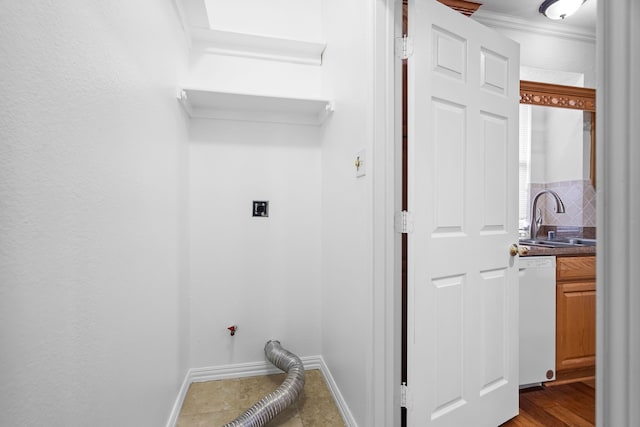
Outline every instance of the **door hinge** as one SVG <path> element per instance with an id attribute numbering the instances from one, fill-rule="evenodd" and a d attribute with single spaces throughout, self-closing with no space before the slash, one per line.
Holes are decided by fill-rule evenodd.
<path id="1" fill-rule="evenodd" d="M 406 384 L 406 382 L 403 382 L 400 387 L 400 406 L 404 408 L 407 408 L 407 396 L 408 388 Z"/>
<path id="2" fill-rule="evenodd" d="M 397 57 L 404 60 L 407 59 L 413 55 L 413 39 L 405 34 L 401 37 L 395 38 L 395 51 Z"/>
<path id="3" fill-rule="evenodd" d="M 397 212 L 395 216 L 395 230 L 397 233 L 406 234 L 413 232 L 413 216 L 409 211 L 403 210 L 404 211 Z"/>

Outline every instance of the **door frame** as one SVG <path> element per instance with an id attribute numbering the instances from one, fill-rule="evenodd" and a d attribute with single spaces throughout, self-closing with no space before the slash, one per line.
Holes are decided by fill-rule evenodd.
<path id="1" fill-rule="evenodd" d="M 599 244 L 597 248 L 597 336 L 597 382 L 596 401 L 597 425 L 640 425 L 640 408 L 634 403 L 640 400 L 640 330 L 640 312 L 631 309 L 640 305 L 640 293 L 632 285 L 640 281 L 640 265 L 631 261 L 640 257 L 640 250 L 636 244 L 640 239 L 640 226 L 629 228 L 629 212 L 640 212 L 640 196 L 636 190 L 640 186 L 640 153 L 634 138 L 640 131 L 640 107 L 636 100 L 640 98 L 640 86 L 634 76 L 640 75 L 640 36 L 634 24 L 640 20 L 640 5 L 627 0 L 612 0 L 598 3 L 597 72 L 598 107 L 597 138 L 601 143 L 597 147 L 597 224 Z M 382 72 L 376 75 L 374 90 L 376 94 L 374 120 L 374 177 L 379 184 L 373 187 L 376 194 L 374 221 L 374 257 L 377 262 L 374 273 L 374 336 L 373 377 L 371 405 L 372 427 L 399 426 L 400 342 L 401 295 L 398 284 L 401 280 L 401 242 L 393 226 L 393 214 L 400 210 L 401 180 L 401 101 L 401 73 L 391 40 L 400 35 L 402 0 L 378 0 L 376 4 L 373 28 L 376 64 L 382 64 Z M 621 247 L 628 256 L 618 256 Z M 620 220 L 620 212 L 625 212 L 624 222 Z M 617 285 L 604 287 L 604 283 Z"/>
<path id="2" fill-rule="evenodd" d="M 637 243 L 640 239 L 640 224 L 634 220 L 640 211 L 640 150 L 637 143 L 640 127 L 638 119 L 640 112 L 640 85 L 636 76 L 640 73 L 640 36 L 636 24 L 640 18 L 640 6 L 636 1 L 622 0 L 598 1 L 597 46 L 597 140 L 601 142 L 597 146 L 597 293 L 596 410 L 598 426 L 640 425 L 640 409 L 637 404 L 640 398 L 640 313 L 637 308 L 640 304 L 640 293 L 636 285 L 640 280 L 639 249 Z"/>
<path id="3" fill-rule="evenodd" d="M 394 216 L 400 209 L 401 177 L 401 65 L 395 53 L 395 40 L 402 32 L 402 0 L 377 0 L 372 8 L 370 38 L 373 42 L 371 62 L 373 68 L 372 107 L 369 111 L 371 119 L 371 136 L 373 140 L 373 152 L 370 159 L 373 183 L 373 223 L 372 320 L 372 355 L 370 368 L 371 378 L 368 388 L 366 419 L 363 425 L 375 427 L 400 427 L 401 313 L 401 291 L 398 285 L 401 280 L 401 235 L 395 232 Z"/>

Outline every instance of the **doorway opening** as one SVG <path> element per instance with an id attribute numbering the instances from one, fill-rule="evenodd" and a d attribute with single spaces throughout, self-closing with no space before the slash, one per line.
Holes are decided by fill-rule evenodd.
<path id="1" fill-rule="evenodd" d="M 408 379 L 408 350 L 409 346 L 408 337 L 408 309 L 409 305 L 408 296 L 408 285 L 410 277 L 408 271 L 408 256 L 409 240 L 406 234 L 402 234 L 401 243 L 402 276 L 401 284 L 401 323 L 402 327 L 401 338 L 401 382 L 407 385 Z M 408 192 L 408 179 L 409 175 L 408 170 L 409 161 L 408 154 L 408 115 L 408 82 L 409 78 L 406 60 L 404 60 L 402 66 L 402 161 L 402 173 L 401 206 L 401 210 L 408 210 L 409 205 Z M 407 34 L 409 25 L 408 8 L 408 1 L 403 0 L 403 11 L 402 24 L 403 34 Z M 402 421 L 400 425 L 407 426 L 407 409 L 402 407 L 401 412 Z"/>

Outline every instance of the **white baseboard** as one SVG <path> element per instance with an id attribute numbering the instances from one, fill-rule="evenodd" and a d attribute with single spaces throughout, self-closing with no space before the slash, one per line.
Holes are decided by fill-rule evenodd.
<path id="1" fill-rule="evenodd" d="M 268 362 L 264 361 L 250 363 L 199 368 L 192 368 L 187 373 L 179 391 L 168 421 L 165 427 L 175 427 L 179 414 L 189 387 L 191 383 L 265 375 L 268 375 L 283 372 Z M 347 427 L 358 427 L 356 422 L 348 407 L 343 397 L 322 356 L 308 356 L 300 358 L 306 370 L 319 369 L 323 376 L 338 408 Z"/>
<path id="2" fill-rule="evenodd" d="M 324 377 L 330 391 L 345 423 L 347 427 L 358 427 L 358 426 L 350 410 L 335 381 L 323 359 L 322 356 L 316 356 L 319 363 L 319 367 Z"/>
<path id="3" fill-rule="evenodd" d="M 189 376 L 189 371 L 184 379 L 180 388 L 177 396 L 171 411 L 169 418 L 167 422 L 166 427 L 175 427 L 185 398 L 189 387 L 191 383 Z"/>

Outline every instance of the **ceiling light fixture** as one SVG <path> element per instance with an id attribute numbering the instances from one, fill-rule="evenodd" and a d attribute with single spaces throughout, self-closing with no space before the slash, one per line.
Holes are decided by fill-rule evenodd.
<path id="1" fill-rule="evenodd" d="M 550 19 L 555 20 L 565 19 L 567 17 L 575 13 L 586 0 L 546 0 L 539 6 L 539 12 L 543 14 Z"/>

